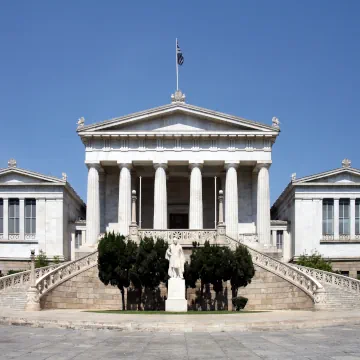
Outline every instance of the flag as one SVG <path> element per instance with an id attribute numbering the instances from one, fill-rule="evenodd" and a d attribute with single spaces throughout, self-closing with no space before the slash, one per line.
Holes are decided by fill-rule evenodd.
<path id="1" fill-rule="evenodd" d="M 177 61 L 178 65 L 182 65 L 184 62 L 184 58 L 181 50 L 177 41 Z"/>

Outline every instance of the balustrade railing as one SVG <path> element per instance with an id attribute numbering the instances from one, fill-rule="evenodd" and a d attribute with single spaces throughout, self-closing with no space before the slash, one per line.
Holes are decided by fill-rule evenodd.
<path id="1" fill-rule="evenodd" d="M 7 289 L 14 288 L 19 288 L 26 287 L 30 286 L 30 270 L 25 271 L 5 276 L 0 278 L 0 291 L 3 291 Z M 38 279 L 62 265 L 63 264 L 54 264 L 49 266 L 35 269 L 35 275 L 36 279 Z"/>
<path id="2" fill-rule="evenodd" d="M 177 230 L 168 230 L 146 229 L 142 229 L 138 231 L 139 238 L 149 237 L 153 237 L 155 241 L 158 239 L 162 239 L 169 242 L 176 238 L 181 245 L 188 246 L 192 245 L 194 241 L 198 242 L 202 245 L 207 241 L 213 244 L 216 243 L 216 235 L 217 233 L 215 229 L 192 230 L 193 229 Z"/>
<path id="3" fill-rule="evenodd" d="M 259 242 L 259 238 L 257 234 L 254 234 L 250 233 L 246 234 L 242 233 L 243 234 L 238 234 L 238 240 L 242 243 L 257 243 Z"/>
<path id="4" fill-rule="evenodd" d="M 324 301 L 324 297 L 322 293 L 324 289 L 320 282 L 314 278 L 307 274 L 297 269 L 286 263 L 281 262 L 254 249 L 249 246 L 227 236 L 229 243 L 233 242 L 238 243 L 247 247 L 254 263 L 256 265 L 277 275 L 293 284 L 298 287 L 306 293 L 313 299 L 315 303 L 320 303 Z"/>
<path id="5" fill-rule="evenodd" d="M 338 274 L 316 269 L 306 267 L 295 264 L 290 265 L 305 274 L 310 276 L 318 281 L 323 284 L 332 285 L 343 290 L 355 293 L 360 294 L 360 281 L 353 278 L 349 278 L 349 277 Z"/>
<path id="6" fill-rule="evenodd" d="M 64 281 L 81 272 L 96 265 L 98 257 L 98 250 L 77 260 L 72 261 L 62 265 L 52 271 L 45 274 L 37 279 L 36 283 L 36 287 L 39 291 L 40 297 L 45 295 L 49 291 L 60 284 Z"/>

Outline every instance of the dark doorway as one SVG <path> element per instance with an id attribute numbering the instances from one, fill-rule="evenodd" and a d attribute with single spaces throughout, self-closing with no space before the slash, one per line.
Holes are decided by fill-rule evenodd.
<path id="1" fill-rule="evenodd" d="M 172 229 L 188 229 L 189 220 L 188 218 L 188 214 L 170 214 L 170 221 L 169 228 Z"/>

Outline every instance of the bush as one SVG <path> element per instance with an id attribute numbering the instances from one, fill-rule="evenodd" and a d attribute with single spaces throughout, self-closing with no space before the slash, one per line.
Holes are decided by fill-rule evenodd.
<path id="1" fill-rule="evenodd" d="M 244 309 L 248 301 L 248 298 L 242 297 L 243 296 L 240 296 L 232 298 L 232 303 L 236 310 L 236 311 L 240 311 L 240 310 Z"/>
<path id="2" fill-rule="evenodd" d="M 22 270 L 18 269 L 14 270 L 10 269 L 12 270 L 8 270 L 7 275 L 11 275 L 21 272 L 22 272 L 26 270 Z"/>
<path id="3" fill-rule="evenodd" d="M 38 255 L 36 256 L 35 263 L 35 268 L 45 267 L 49 265 L 49 261 L 47 257 L 45 252 L 41 250 L 40 250 Z"/>
<path id="4" fill-rule="evenodd" d="M 319 252 L 315 251 L 310 255 L 304 254 L 300 256 L 296 262 L 299 265 L 321 270 L 330 272 L 334 272 L 332 268 L 332 267 L 331 263 L 323 258 Z"/>
<path id="5" fill-rule="evenodd" d="M 55 255 L 54 257 L 53 255 L 53 263 L 55 264 L 59 264 L 60 262 L 60 256 Z"/>

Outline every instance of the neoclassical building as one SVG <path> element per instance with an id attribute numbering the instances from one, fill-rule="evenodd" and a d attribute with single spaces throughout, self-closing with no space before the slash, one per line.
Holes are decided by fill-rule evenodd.
<path id="1" fill-rule="evenodd" d="M 179 230 L 214 230 L 218 222 L 218 194 L 221 189 L 225 195 L 224 205 L 226 234 L 233 238 L 251 242 L 268 249 L 273 245 L 270 233 L 270 209 L 269 170 L 272 160 L 272 147 L 279 133 L 279 122 L 275 117 L 269 125 L 191 105 L 185 102 L 185 96 L 179 91 L 172 95 L 170 104 L 89 125 L 85 124 L 84 118 L 79 119 L 77 131 L 85 147 L 85 162 L 88 168 L 86 234 L 86 243 L 83 239 L 83 247 L 92 247 L 97 243 L 99 235 L 108 230 L 128 235 L 131 222 L 131 201 L 132 191 L 136 191 L 137 224 L 141 230 Z"/>
<path id="2" fill-rule="evenodd" d="M 335 270 L 339 270 L 345 275 L 360 279 L 360 170 L 351 167 L 351 161 L 345 158 L 339 168 L 300 178 L 296 178 L 296 174 L 292 175 L 291 181 L 276 201 L 271 209 L 272 219 L 287 220 L 291 235 L 291 256 L 294 260 L 302 254 L 309 254 L 316 250 L 330 260 Z"/>
<path id="3" fill-rule="evenodd" d="M 62 260 L 69 260 L 74 257 L 75 249 L 75 221 L 85 218 L 85 204 L 73 189 L 67 180 L 67 176 L 64 172 L 61 178 L 49 176 L 17 167 L 16 161 L 12 158 L 8 163 L 8 167 L 0 169 L 0 269 L 4 275 L 9 269 L 15 270 L 27 268 L 31 249 L 35 249 L 37 255 L 41 249 L 45 252 L 50 260 L 56 255 Z"/>

